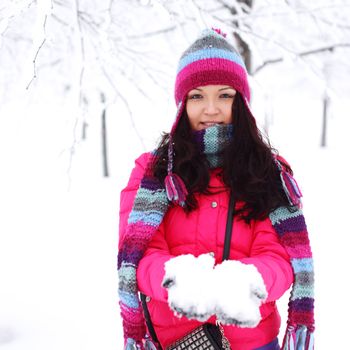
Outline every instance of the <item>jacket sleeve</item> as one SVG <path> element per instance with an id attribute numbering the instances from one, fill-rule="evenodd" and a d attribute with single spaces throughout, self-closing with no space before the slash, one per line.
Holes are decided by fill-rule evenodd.
<path id="1" fill-rule="evenodd" d="M 269 218 L 257 223 L 255 227 L 255 237 L 252 244 L 250 256 L 239 260 L 242 262 L 248 264 L 253 264 L 258 270 L 262 276 L 268 293 L 268 296 L 265 302 L 270 302 L 278 299 L 288 290 L 294 279 L 293 272 L 289 256 L 285 249 L 281 244 Z"/>
<path id="2" fill-rule="evenodd" d="M 120 249 L 126 229 L 127 225 L 128 218 L 132 208 L 135 196 L 140 184 L 141 180 L 143 177 L 148 160 L 150 156 L 150 153 L 143 153 L 140 157 L 135 160 L 135 166 L 132 171 L 127 185 L 121 192 L 120 197 L 119 223 L 119 241 L 118 245 L 119 249 Z"/>
<path id="3" fill-rule="evenodd" d="M 145 253 L 138 266 L 137 273 L 137 281 L 139 290 L 146 295 L 151 297 L 156 300 L 166 302 L 168 298 L 167 290 L 161 286 L 165 273 L 164 264 L 173 257 L 170 253 L 165 237 L 164 230 L 164 223 L 162 223 L 155 233 Z"/>

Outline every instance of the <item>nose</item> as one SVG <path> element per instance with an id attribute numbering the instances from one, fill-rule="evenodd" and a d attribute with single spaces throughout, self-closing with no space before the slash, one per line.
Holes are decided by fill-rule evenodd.
<path id="1" fill-rule="evenodd" d="M 219 110 L 217 104 L 214 100 L 208 100 L 205 106 L 205 114 L 212 115 L 218 114 Z"/>

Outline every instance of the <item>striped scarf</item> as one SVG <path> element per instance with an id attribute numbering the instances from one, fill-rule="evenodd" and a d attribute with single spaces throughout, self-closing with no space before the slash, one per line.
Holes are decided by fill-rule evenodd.
<path id="1" fill-rule="evenodd" d="M 135 198 L 133 206 L 128 219 L 128 223 L 118 256 L 119 294 L 119 302 L 123 324 L 125 344 L 125 350 L 148 349 L 156 349 L 146 336 L 145 322 L 141 304 L 138 294 L 136 275 L 138 265 L 153 235 L 161 223 L 169 207 L 167 191 L 157 178 L 153 177 L 153 165 L 157 155 L 153 153 L 150 158 Z M 295 181 L 276 158 L 276 164 L 280 170 L 281 180 L 287 196 L 294 210 L 282 207 L 270 213 L 269 217 L 277 233 L 281 243 L 285 248 L 289 255 L 294 274 L 294 282 L 290 296 L 286 334 L 283 341 L 282 350 L 313 350 L 314 312 L 313 261 L 304 217 L 300 207 L 300 192 Z M 224 126 L 220 125 L 194 133 L 195 140 L 199 143 L 201 152 L 206 155 L 211 167 L 221 166 L 219 159 L 226 142 L 218 142 L 218 138 L 229 140 L 232 135 L 232 126 Z"/>
<path id="2" fill-rule="evenodd" d="M 204 154 L 208 163 L 210 168 L 214 168 L 222 166 L 223 157 L 222 156 L 225 148 L 231 140 L 233 136 L 233 127 L 232 123 L 227 125 L 217 125 L 201 130 L 192 132 L 192 136 L 195 143 L 198 145 L 200 154 Z"/>
<path id="3" fill-rule="evenodd" d="M 294 205 L 294 212 L 285 207 L 281 207 L 270 213 L 269 217 L 278 235 L 280 242 L 285 248 L 289 255 L 294 274 L 294 281 L 289 302 L 287 329 L 283 342 L 281 350 L 310 350 L 314 349 L 314 339 L 313 335 L 314 329 L 314 272 L 312 255 L 306 223 L 301 209 Z"/>

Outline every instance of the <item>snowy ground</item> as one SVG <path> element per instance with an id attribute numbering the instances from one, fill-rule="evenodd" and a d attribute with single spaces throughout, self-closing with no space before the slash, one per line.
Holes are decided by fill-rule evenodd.
<path id="1" fill-rule="evenodd" d="M 112 174 L 107 180 L 101 177 L 98 143 L 88 143 L 77 148 L 70 174 L 70 187 L 67 172 L 68 156 L 61 144 L 67 145 L 71 126 L 67 121 L 70 116 L 64 113 L 63 107 L 54 111 L 49 101 L 46 105 L 38 104 L 2 107 L 0 137 L 0 150 L 2 165 L 0 188 L 1 197 L 0 244 L 0 350 L 42 350 L 46 349 L 85 350 L 99 349 L 110 350 L 121 349 L 122 336 L 117 300 L 117 273 L 116 269 L 119 192 L 126 182 L 134 159 L 142 149 L 126 121 L 111 122 L 113 133 L 111 158 Z M 350 309 L 347 293 L 349 285 L 347 265 L 350 229 L 345 220 L 348 214 L 349 204 L 348 168 L 346 163 L 348 158 L 350 119 L 348 115 L 349 105 L 342 100 L 334 106 L 329 131 L 329 148 L 319 149 L 321 107 L 317 107 L 318 100 L 298 100 L 299 107 L 288 98 L 275 105 L 274 115 L 285 117 L 276 119 L 270 130 L 272 142 L 292 164 L 304 194 L 304 207 L 316 263 L 316 292 L 317 350 L 344 348 Z M 142 129 L 148 143 L 152 144 L 153 120 L 144 125 L 148 130 Z M 285 319 L 286 299 L 280 301 L 282 314 Z M 56 118 L 61 112 L 66 118 Z M 300 103 L 304 106 L 301 114 Z"/>

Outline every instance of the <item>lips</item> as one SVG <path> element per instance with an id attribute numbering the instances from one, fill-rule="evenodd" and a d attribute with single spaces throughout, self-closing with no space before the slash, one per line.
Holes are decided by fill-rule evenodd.
<path id="1" fill-rule="evenodd" d="M 208 122 L 200 122 L 201 125 L 205 128 L 206 128 L 216 125 L 222 124 L 222 122 L 214 122 L 210 121 Z"/>

